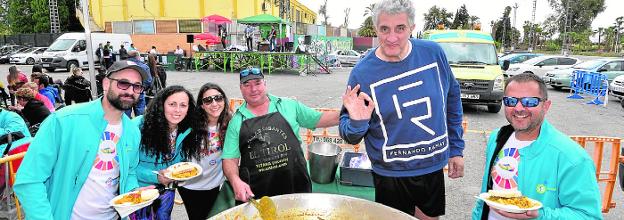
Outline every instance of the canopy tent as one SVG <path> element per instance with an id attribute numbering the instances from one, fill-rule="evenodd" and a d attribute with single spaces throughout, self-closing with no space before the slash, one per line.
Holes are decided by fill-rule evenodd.
<path id="1" fill-rule="evenodd" d="M 262 38 L 268 38 L 268 34 L 271 29 L 271 25 L 277 24 L 278 32 L 278 39 L 286 37 L 283 31 L 284 25 L 288 25 L 290 23 L 285 20 L 281 18 L 268 14 L 262 14 L 258 15 L 252 16 L 237 20 L 237 23 L 241 24 L 254 25 L 260 26 L 260 30 Z"/>
<path id="2" fill-rule="evenodd" d="M 213 15 L 207 16 L 202 18 L 201 21 L 205 23 L 213 23 L 218 24 L 231 23 L 231 20 L 222 16 L 214 14 Z"/>
<path id="3" fill-rule="evenodd" d="M 278 17 L 273 16 L 268 14 L 262 14 L 258 15 L 244 18 L 237 20 L 238 23 L 243 24 L 287 24 L 288 22 Z"/>

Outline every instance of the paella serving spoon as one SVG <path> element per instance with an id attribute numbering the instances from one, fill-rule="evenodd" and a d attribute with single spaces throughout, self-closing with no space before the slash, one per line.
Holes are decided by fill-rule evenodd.
<path id="1" fill-rule="evenodd" d="M 277 218 L 276 210 L 276 206 L 272 200 L 272 199 L 266 196 L 261 197 L 260 201 L 259 202 L 255 200 L 252 196 L 251 197 L 250 195 L 249 200 L 256 208 L 259 212 L 261 219 L 266 220 L 276 220 Z"/>

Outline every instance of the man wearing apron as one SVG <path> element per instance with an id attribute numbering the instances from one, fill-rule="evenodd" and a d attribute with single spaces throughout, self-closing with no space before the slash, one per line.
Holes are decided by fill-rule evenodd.
<path id="1" fill-rule="evenodd" d="M 311 128 L 336 126 L 338 122 L 338 112 L 322 113 L 310 108 L 295 100 L 266 94 L 266 83 L 260 69 L 250 68 L 240 72 L 240 90 L 245 101 L 234 114 L 227 129 L 222 157 L 224 172 L 233 188 L 236 200 L 245 202 L 251 197 L 272 196 L 293 193 L 311 192 L 311 183 L 306 167 L 306 162 L 301 146 L 301 139 L 299 135 L 299 127 Z"/>

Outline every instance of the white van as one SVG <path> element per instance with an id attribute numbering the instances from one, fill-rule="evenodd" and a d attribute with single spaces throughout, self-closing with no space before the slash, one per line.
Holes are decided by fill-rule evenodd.
<path id="1" fill-rule="evenodd" d="M 58 68 L 70 70 L 75 66 L 78 67 L 84 67 L 88 66 L 86 47 L 85 33 L 66 33 L 57 38 L 44 53 L 41 57 L 41 64 L 47 71 L 51 72 Z M 127 50 L 132 42 L 130 35 L 126 34 L 96 33 L 91 34 L 92 45 L 95 62 L 99 63 L 95 54 L 99 44 L 105 45 L 108 41 L 113 47 L 112 53 L 117 54 L 122 43 Z"/>

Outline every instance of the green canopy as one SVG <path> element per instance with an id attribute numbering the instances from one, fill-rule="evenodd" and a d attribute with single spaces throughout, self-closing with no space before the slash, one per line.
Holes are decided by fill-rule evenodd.
<path id="1" fill-rule="evenodd" d="M 237 23 L 244 24 L 286 24 L 287 22 L 280 18 L 267 14 L 259 14 L 261 15 L 252 16 L 237 20 Z"/>

